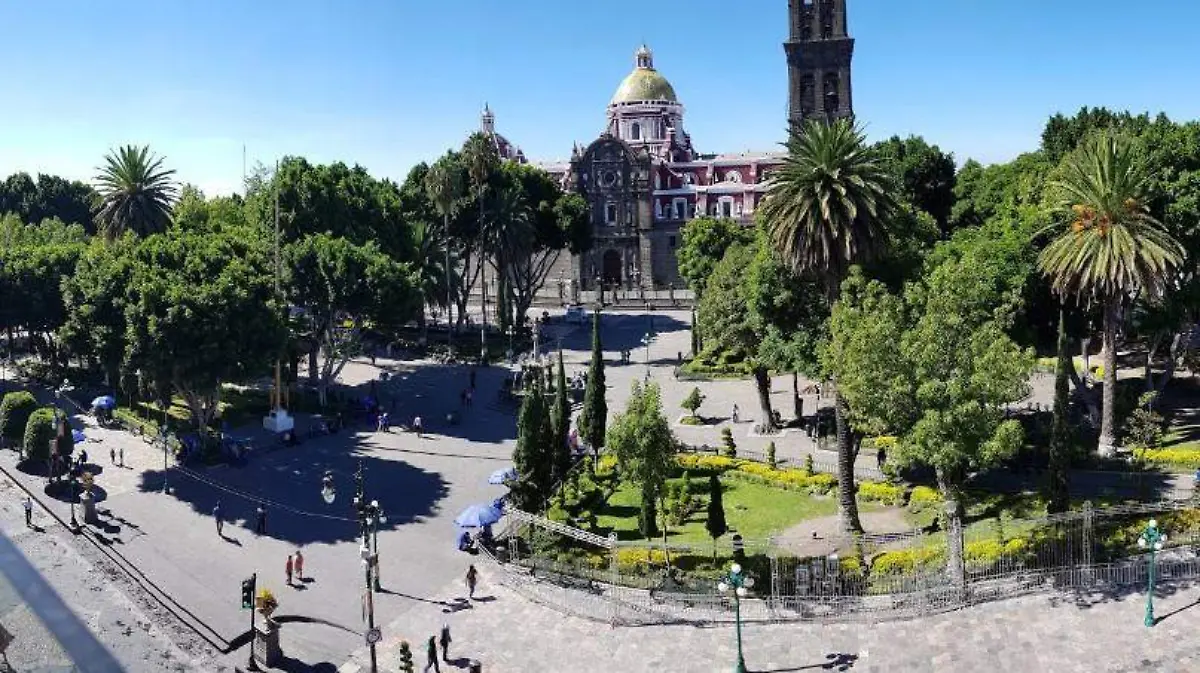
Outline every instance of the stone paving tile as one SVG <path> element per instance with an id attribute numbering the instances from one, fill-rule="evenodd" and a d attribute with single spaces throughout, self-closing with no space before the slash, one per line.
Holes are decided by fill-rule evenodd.
<path id="1" fill-rule="evenodd" d="M 882 672 L 1054 671 L 1059 672 L 1129 671 L 1200 672 L 1200 646 L 1194 634 L 1200 626 L 1199 589 L 1188 587 L 1156 600 L 1157 615 L 1167 617 L 1151 630 L 1142 625 L 1144 595 L 1134 594 L 1118 599 L 1084 603 L 1084 608 L 1062 597 L 1036 596 L 980 606 L 919 620 L 858 624 L 748 625 L 744 631 L 747 666 L 752 671 L 840 670 Z M 567 616 L 533 603 L 492 582 L 493 574 L 486 570 L 479 594 L 495 600 L 475 601 L 471 608 L 451 613 L 442 606 L 419 604 L 385 627 L 380 666 L 395 666 L 395 649 L 400 639 L 411 641 L 418 670 L 425 664 L 423 641 L 449 623 L 454 639 L 450 655 L 479 659 L 488 673 L 663 671 L 683 673 L 731 670 L 736 650 L 733 627 L 656 626 L 619 628 Z M 366 649 L 361 649 L 338 670 L 344 673 L 367 671 Z M 454 582 L 437 594 L 448 603 L 462 595 L 462 583 Z"/>

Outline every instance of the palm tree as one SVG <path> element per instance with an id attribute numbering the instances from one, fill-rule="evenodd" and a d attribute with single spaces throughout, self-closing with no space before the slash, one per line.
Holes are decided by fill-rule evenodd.
<path id="1" fill-rule="evenodd" d="M 492 138 L 482 133 L 478 132 L 471 135 L 465 143 L 462 152 L 472 186 L 479 204 L 479 235 L 484 237 L 486 229 L 484 218 L 484 197 L 487 189 L 499 164 L 499 156 Z M 479 260 L 481 265 L 482 287 L 483 325 L 487 324 L 487 287 L 485 270 L 487 262 L 487 249 L 481 246 Z"/>
<path id="2" fill-rule="evenodd" d="M 512 324 L 517 317 L 511 314 L 515 304 L 513 296 L 516 277 L 520 272 L 519 264 L 528 263 L 535 239 L 532 223 L 533 210 L 519 184 L 508 184 L 496 189 L 493 207 L 493 226 L 488 233 L 488 239 L 495 254 L 498 281 L 501 285 L 499 296 L 503 303 L 497 306 L 498 322 L 501 328 L 521 326 Z"/>
<path id="3" fill-rule="evenodd" d="M 425 306 L 440 307 L 444 305 L 449 310 L 450 257 L 448 243 L 435 226 L 425 222 L 416 222 L 412 227 L 412 240 L 417 253 L 415 259 L 417 267 L 418 286 L 422 299 L 422 308 L 419 318 L 423 341 L 427 341 L 427 321 L 425 315 Z"/>
<path id="4" fill-rule="evenodd" d="M 452 284 L 450 277 L 452 267 L 450 261 L 450 217 L 454 209 L 454 205 L 463 191 L 457 164 L 444 156 L 432 165 L 425 178 L 425 189 L 436 210 L 443 218 L 442 236 L 445 250 L 445 294 L 447 317 L 447 343 L 450 344 L 452 338 L 450 308 L 453 304 L 451 297 Z"/>
<path id="5" fill-rule="evenodd" d="M 173 204 L 177 198 L 178 188 L 172 177 L 176 171 L 162 168 L 163 159 L 152 154 L 147 146 L 138 147 L 127 145 L 110 152 L 105 158 L 106 165 L 96 169 L 100 172 L 95 178 L 101 199 L 95 210 L 95 218 L 99 229 L 108 240 L 114 240 L 128 231 L 144 236 L 165 230 L 170 223 Z"/>
<path id="6" fill-rule="evenodd" d="M 802 127 L 792 129 L 787 143 L 788 155 L 773 178 L 761 212 L 770 240 L 797 273 L 814 275 L 823 283 L 830 306 L 839 300 L 841 284 L 852 266 L 877 258 L 887 247 L 889 240 L 887 227 L 898 208 L 891 191 L 892 184 L 874 149 L 866 145 L 861 128 L 844 119 L 827 124 L 815 120 Z M 841 394 L 835 391 L 835 412 L 838 446 L 839 511 L 843 530 L 849 533 L 862 532 L 856 504 L 853 468 L 855 453 L 848 421 L 847 405 Z"/>
<path id="7" fill-rule="evenodd" d="M 1074 296 L 1077 302 L 1100 305 L 1103 310 L 1103 397 L 1098 452 L 1109 456 L 1114 450 L 1114 401 L 1117 378 L 1116 339 L 1123 301 L 1137 295 L 1153 299 L 1161 296 L 1184 258 L 1185 250 L 1147 210 L 1149 168 L 1138 158 L 1131 140 L 1108 130 L 1085 139 L 1077 149 L 1065 157 L 1049 187 L 1054 209 L 1069 224 L 1039 255 L 1039 267 L 1060 297 Z"/>

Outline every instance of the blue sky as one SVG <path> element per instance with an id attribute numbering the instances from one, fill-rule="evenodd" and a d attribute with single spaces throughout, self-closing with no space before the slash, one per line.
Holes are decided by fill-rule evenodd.
<path id="1" fill-rule="evenodd" d="M 644 40 L 686 107 L 685 125 L 700 151 L 772 150 L 782 137 L 786 107 L 786 71 L 781 44 L 787 31 L 786 0 L 690 0 L 675 2 L 544 0 L 169 0 L 36 0 L 0 1 L 0 177 L 19 169 L 89 179 L 107 148 L 124 143 L 149 143 L 185 181 L 217 193 L 240 188 L 243 143 L 251 165 L 294 153 L 318 162 L 342 160 L 401 181 L 414 162 L 433 159 L 475 129 L 484 100 L 496 111 L 498 129 L 535 159 L 565 158 L 573 141 L 590 142 L 604 127 L 604 107 Z M 850 31 L 857 40 L 854 67 L 855 110 L 872 138 L 918 134 L 963 158 L 1000 161 L 1036 147 L 1044 120 L 1055 111 L 1072 112 L 1084 104 L 1156 112 L 1187 119 L 1200 117 L 1195 28 L 1200 25 L 1200 3 L 1171 0 L 1140 4 L 1100 0 L 850 0 Z"/>

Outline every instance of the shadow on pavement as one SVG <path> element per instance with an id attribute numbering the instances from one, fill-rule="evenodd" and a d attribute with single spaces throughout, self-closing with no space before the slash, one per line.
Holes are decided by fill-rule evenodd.
<path id="1" fill-rule="evenodd" d="M 211 470 L 182 467 L 170 470 L 171 497 L 188 504 L 198 513 L 210 517 L 219 499 L 226 526 L 238 526 L 252 533 L 255 528 L 257 507 L 262 504 L 266 513 L 266 533 L 268 537 L 300 545 L 348 541 L 356 538 L 359 530 L 352 501 L 355 490 L 355 474 L 361 462 L 364 469 L 366 492 L 380 503 L 388 519 L 379 529 L 386 530 L 435 514 L 438 502 L 448 495 L 448 483 L 437 473 L 426 471 L 404 462 L 363 455 L 358 444 L 347 450 L 342 434 L 261 455 L 244 468 Z M 143 472 L 139 487 L 144 492 L 159 492 L 163 480 L 162 471 Z M 337 493 L 334 503 L 326 504 L 321 497 L 322 477 L 326 470 L 332 472 Z"/>
<path id="2" fill-rule="evenodd" d="M 846 671 L 853 668 L 860 655 L 841 653 L 832 653 L 825 656 L 826 661 L 819 663 L 786 668 L 760 669 L 748 669 L 756 673 L 782 673 L 811 670 L 825 670 Z"/>

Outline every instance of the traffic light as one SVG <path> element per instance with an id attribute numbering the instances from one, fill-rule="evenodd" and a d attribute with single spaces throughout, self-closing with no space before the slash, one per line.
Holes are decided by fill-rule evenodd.
<path id="1" fill-rule="evenodd" d="M 256 574 L 244 580 L 241 585 L 241 605 L 243 609 L 253 609 L 254 605 L 254 598 L 256 587 Z"/>

